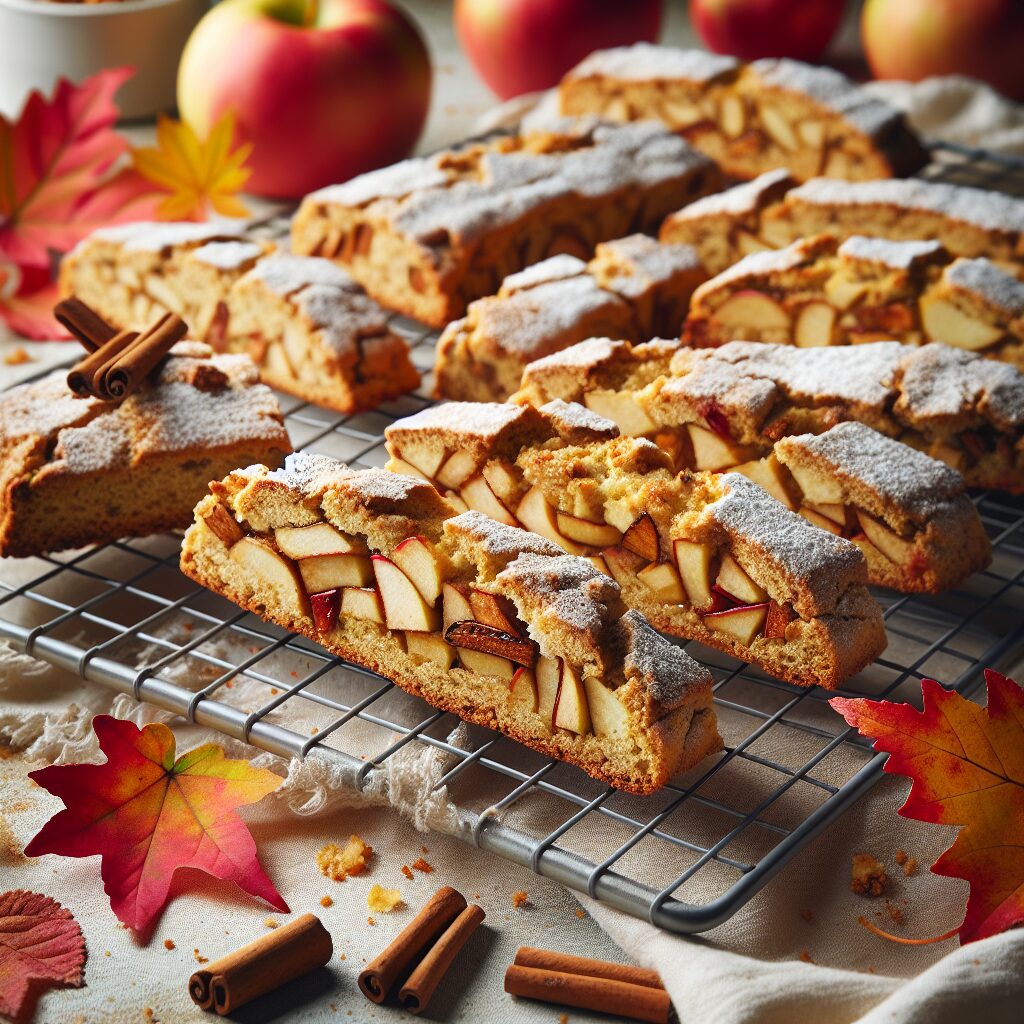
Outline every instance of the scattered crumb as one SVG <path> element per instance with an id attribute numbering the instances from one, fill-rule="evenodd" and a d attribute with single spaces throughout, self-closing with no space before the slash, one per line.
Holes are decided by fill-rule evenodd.
<path id="1" fill-rule="evenodd" d="M 582 919 L 586 918 L 586 913 L 581 908 L 577 908 L 574 913 L 577 918 Z"/>
<path id="2" fill-rule="evenodd" d="M 146 1021 L 152 1021 L 154 1018 L 154 1012 L 152 1008 L 148 1007 L 144 1007 L 143 1011 L 143 1015 Z"/>
<path id="3" fill-rule="evenodd" d="M 473 899 L 475 900 L 479 900 L 481 898 L 479 892 L 475 892 L 471 894 Z"/>
<path id="4" fill-rule="evenodd" d="M 369 916 L 367 918 L 367 924 L 371 926 L 375 926 L 377 924 L 376 923 L 373 917 Z"/>
<path id="5" fill-rule="evenodd" d="M 409 880 L 412 880 L 414 876 L 412 870 L 406 865 L 402 865 L 401 870 L 402 874 Z"/>
<path id="6" fill-rule="evenodd" d="M 176 945 L 172 939 L 168 938 L 164 940 L 164 945 L 165 949 L 170 950 L 174 950 L 176 947 Z"/>
<path id="7" fill-rule="evenodd" d="M 897 924 L 902 924 L 904 920 L 903 912 L 901 908 L 890 900 L 885 900 L 885 908 L 893 922 Z"/>
<path id="8" fill-rule="evenodd" d="M 425 846 L 421 846 L 421 850 L 420 852 L 425 855 L 429 852 L 428 848 Z"/>
<path id="9" fill-rule="evenodd" d="M 427 861 L 421 857 L 412 863 L 413 868 L 424 873 L 432 873 L 434 869 Z"/>
<path id="10" fill-rule="evenodd" d="M 341 952 L 340 956 L 340 960 L 344 961 L 347 960 L 347 954 Z"/>
<path id="11" fill-rule="evenodd" d="M 370 910 L 381 913 L 389 913 L 398 907 L 404 904 L 399 890 L 385 888 L 375 883 L 369 891 L 367 897 L 367 905 Z"/>
<path id="12" fill-rule="evenodd" d="M 4 363 L 9 366 L 15 366 L 25 364 L 34 360 L 25 349 L 21 347 L 16 347 L 7 354 L 4 358 Z"/>
<path id="13" fill-rule="evenodd" d="M 813 964 L 814 962 L 808 950 L 806 949 L 802 949 L 799 955 L 799 959 L 803 962 Z"/>
<path id="14" fill-rule="evenodd" d="M 12 828 L 3 814 L 0 814 L 0 863 L 14 863 L 24 860 L 24 855 L 21 847 Z"/>
<path id="15" fill-rule="evenodd" d="M 910 856 L 902 866 L 905 877 L 910 877 L 917 874 L 918 868 L 918 860 Z"/>
<path id="16" fill-rule="evenodd" d="M 512 904 L 515 909 L 519 909 L 528 902 L 528 893 L 525 891 L 518 891 L 512 894 Z"/>
<path id="17" fill-rule="evenodd" d="M 264 924 L 267 928 L 271 929 L 275 929 L 279 926 L 279 922 L 275 919 L 271 917 L 265 918 Z"/>
<path id="18" fill-rule="evenodd" d="M 105 950 L 104 952 L 104 956 L 108 958 L 112 955 L 110 950 Z"/>
<path id="19" fill-rule="evenodd" d="M 570 1019 L 568 1014 L 562 1013 L 559 1017 L 559 1024 L 569 1024 Z"/>
<path id="20" fill-rule="evenodd" d="M 319 731 L 318 727 L 312 727 L 309 734 L 313 735 L 317 735 Z"/>
<path id="21" fill-rule="evenodd" d="M 327 908 L 333 906 L 333 899 L 328 895 L 326 895 L 321 898 L 320 903 L 321 906 Z"/>
<path id="22" fill-rule="evenodd" d="M 274 687 L 271 687 L 271 691 L 270 691 L 272 695 L 276 695 L 280 692 L 278 688 Z"/>
<path id="23" fill-rule="evenodd" d="M 209 962 L 209 959 L 202 955 L 201 954 L 198 948 L 194 950 L 194 956 L 197 963 L 202 964 Z"/>
<path id="24" fill-rule="evenodd" d="M 870 854 L 858 853 L 853 856 L 851 870 L 851 891 L 858 895 L 867 896 L 879 896 L 884 892 L 888 883 L 888 879 L 883 864 Z"/>
<path id="25" fill-rule="evenodd" d="M 873 966 L 869 965 L 867 968 L 867 972 L 870 974 L 875 974 L 877 969 Z"/>
<path id="26" fill-rule="evenodd" d="M 813 923 L 815 919 L 813 911 L 809 910 L 805 910 L 801 912 L 801 918 L 808 923 Z"/>
<path id="27" fill-rule="evenodd" d="M 895 852 L 894 858 L 897 864 L 901 866 L 905 864 L 908 859 L 908 855 L 901 848 Z"/>
<path id="28" fill-rule="evenodd" d="M 316 858 L 318 868 L 324 876 L 335 881 L 342 881 L 349 877 L 361 874 L 366 868 L 373 851 L 359 836 L 352 835 L 343 849 L 335 844 L 328 844 L 319 851 Z"/>
<path id="29" fill-rule="evenodd" d="M 299 673 L 295 670 L 291 670 L 290 675 L 294 678 L 299 678 Z"/>

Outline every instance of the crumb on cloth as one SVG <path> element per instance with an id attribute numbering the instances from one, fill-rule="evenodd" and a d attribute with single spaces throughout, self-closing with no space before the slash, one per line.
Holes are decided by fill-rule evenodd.
<path id="1" fill-rule="evenodd" d="M 404 903 L 399 890 L 385 888 L 376 883 L 369 891 L 367 897 L 367 905 L 370 910 L 381 913 L 389 913 Z"/>
<path id="2" fill-rule="evenodd" d="M 358 875 L 365 871 L 373 851 L 359 836 L 352 835 L 343 848 L 333 843 L 325 845 L 318 853 L 316 857 L 317 866 L 324 876 L 335 881 L 342 881 L 349 877 Z"/>
<path id="3" fill-rule="evenodd" d="M 850 890 L 858 895 L 867 896 L 879 896 L 884 892 L 888 883 L 888 878 L 883 864 L 871 854 L 859 853 L 852 857 Z"/>

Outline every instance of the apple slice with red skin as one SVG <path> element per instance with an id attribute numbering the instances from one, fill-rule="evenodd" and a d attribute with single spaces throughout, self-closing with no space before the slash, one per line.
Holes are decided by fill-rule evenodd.
<path id="1" fill-rule="evenodd" d="M 622 536 L 616 528 L 605 523 L 597 523 L 566 513 L 558 512 L 556 517 L 557 527 L 560 533 L 572 540 L 591 548 L 602 548 L 618 544 Z"/>
<path id="2" fill-rule="evenodd" d="M 562 658 L 560 680 L 553 715 L 552 724 L 553 728 L 563 728 L 579 735 L 585 735 L 591 731 L 591 719 L 585 690 L 577 672 Z"/>
<path id="3" fill-rule="evenodd" d="M 492 490 L 483 476 L 477 476 L 463 484 L 460 493 L 463 500 L 470 509 L 477 511 L 501 523 L 511 526 L 518 526 L 519 522 L 512 515 Z"/>
<path id="4" fill-rule="evenodd" d="M 622 537 L 622 547 L 639 555 L 650 562 L 658 561 L 660 554 L 660 546 L 657 528 L 649 513 L 643 513 L 629 528 Z"/>
<path id="5" fill-rule="evenodd" d="M 302 613 L 306 613 L 308 606 L 307 596 L 294 564 L 268 544 L 252 537 L 243 537 L 229 549 L 229 557 L 250 572 L 263 586 L 276 592 L 278 599 L 287 607 L 296 608 Z"/>
<path id="6" fill-rule="evenodd" d="M 645 562 L 639 555 L 620 546 L 612 546 L 602 551 L 602 557 L 607 567 L 608 573 L 622 588 L 634 582 L 639 570 L 644 566 Z"/>
<path id="7" fill-rule="evenodd" d="M 478 675 L 498 678 L 510 682 L 515 673 L 516 667 L 511 660 L 484 652 L 459 648 L 458 653 L 459 661 L 463 668 Z"/>
<path id="8" fill-rule="evenodd" d="M 749 646 L 761 630 L 767 617 L 769 606 L 768 601 L 752 605 L 743 605 L 721 611 L 706 614 L 703 618 L 704 624 L 714 630 L 730 637 L 743 646 Z"/>
<path id="9" fill-rule="evenodd" d="M 327 591 L 311 594 L 310 599 L 313 620 L 319 633 L 325 634 L 331 631 L 337 623 L 340 609 L 341 590 L 337 588 Z"/>
<path id="10" fill-rule="evenodd" d="M 785 639 L 787 625 L 795 618 L 795 614 L 791 606 L 787 604 L 782 604 L 770 599 L 763 635 L 767 639 Z"/>
<path id="11" fill-rule="evenodd" d="M 686 594 L 676 567 L 671 562 L 656 562 L 648 565 L 638 572 L 637 576 L 653 593 L 659 600 L 667 604 L 682 604 L 686 599 Z"/>
<path id="12" fill-rule="evenodd" d="M 333 555 L 321 555 L 301 559 L 298 563 L 299 570 L 308 593 L 316 593 L 336 588 L 349 587 L 365 587 L 373 584 L 373 573 L 370 559 L 361 555 L 351 554 L 335 554 Z"/>
<path id="13" fill-rule="evenodd" d="M 509 684 L 511 697 L 513 701 L 525 704 L 530 711 L 535 713 L 538 708 L 538 695 L 535 674 L 531 669 L 521 666 L 516 668 L 515 672 Z"/>
<path id="14" fill-rule="evenodd" d="M 378 591 L 374 588 L 354 588 L 348 587 L 341 590 L 341 608 L 340 612 L 342 616 L 349 616 L 383 625 L 385 621 L 384 607 Z"/>
<path id="15" fill-rule="evenodd" d="M 579 555 L 584 554 L 584 549 L 563 535 L 558 528 L 555 511 L 538 487 L 532 487 L 523 498 L 516 510 L 516 515 L 520 524 L 528 530 L 556 543 L 570 554 Z"/>
<path id="16" fill-rule="evenodd" d="M 720 471 L 749 461 L 750 449 L 739 446 L 709 430 L 694 423 L 688 423 L 687 430 L 693 454 L 694 468 L 699 470 Z"/>
<path id="17" fill-rule="evenodd" d="M 406 539 L 397 545 L 392 554 L 392 559 L 410 579 L 428 604 L 434 605 L 441 593 L 442 583 L 442 573 L 440 564 L 431 542 L 425 537 L 418 535 Z"/>
<path id="18" fill-rule="evenodd" d="M 442 589 L 443 630 L 445 633 L 456 622 L 472 620 L 476 617 L 470 602 L 467 589 L 450 583 L 444 583 Z"/>
<path id="19" fill-rule="evenodd" d="M 700 610 L 701 614 L 715 613 L 736 607 L 740 604 L 734 597 L 716 585 L 712 586 L 712 593 L 710 601 L 708 605 Z"/>
<path id="20" fill-rule="evenodd" d="M 561 659 L 540 656 L 534 669 L 538 691 L 538 713 L 543 721 L 549 723 L 553 721 L 554 712 L 561 676 Z"/>
<path id="21" fill-rule="evenodd" d="M 368 548 L 362 540 L 344 533 L 326 521 L 303 527 L 289 527 L 279 528 L 274 531 L 274 537 L 278 547 L 284 554 L 294 559 L 303 559 L 311 557 L 345 554 L 354 555 L 368 555 Z"/>
<path id="22" fill-rule="evenodd" d="M 696 610 L 700 611 L 709 607 L 713 602 L 711 566 L 715 551 L 711 544 L 678 539 L 673 544 L 676 564 L 690 605 Z"/>
<path id="23" fill-rule="evenodd" d="M 471 617 L 477 621 L 496 628 L 516 637 L 522 637 L 524 632 L 514 605 L 510 600 L 502 595 L 495 595 L 476 589 L 470 589 L 469 602 L 473 613 Z"/>
<path id="24" fill-rule="evenodd" d="M 741 605 L 753 605 L 764 601 L 767 596 L 766 591 L 750 577 L 731 554 L 727 553 L 722 557 L 718 574 L 716 580 L 716 585 L 735 599 Z"/>
<path id="25" fill-rule="evenodd" d="M 436 632 L 441 624 L 441 617 L 438 611 L 426 602 L 408 576 L 392 561 L 381 555 L 373 555 L 371 561 L 384 608 L 386 625 L 390 629 L 400 629 L 418 632 Z"/>
<path id="26" fill-rule="evenodd" d="M 455 662 L 456 652 L 439 634 L 406 631 L 405 636 L 407 653 L 416 659 L 434 664 L 444 670 L 450 669 Z"/>

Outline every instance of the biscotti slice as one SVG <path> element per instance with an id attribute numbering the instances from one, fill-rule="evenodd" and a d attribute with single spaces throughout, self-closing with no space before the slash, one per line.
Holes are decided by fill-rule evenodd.
<path id="1" fill-rule="evenodd" d="M 448 403 L 393 424 L 385 433 L 393 471 L 412 467 L 440 490 L 454 492 L 465 505 L 510 527 L 518 525 L 551 540 L 570 553 L 589 557 L 598 569 L 615 577 L 627 603 L 665 632 L 713 646 L 792 683 L 833 687 L 877 657 L 886 644 L 880 610 L 866 592 L 866 562 L 852 543 L 811 525 L 740 475 L 676 474 L 667 455 L 648 440 L 620 437 L 614 424 L 577 405 L 554 403 L 541 409 L 498 404 Z"/>
<path id="2" fill-rule="evenodd" d="M 256 369 L 245 356 L 215 354 L 204 344 L 188 341 L 177 344 L 152 378 L 119 404 L 74 396 L 67 386 L 65 370 L 0 394 L 0 556 L 26 556 L 185 527 L 209 482 L 240 465 L 258 462 L 277 465 L 291 448 L 276 399 L 268 388 L 257 383 Z"/>
<path id="3" fill-rule="evenodd" d="M 399 163 L 306 196 L 292 224 L 293 251 L 331 258 L 343 263 L 370 294 L 389 307 L 438 328 L 464 314 L 470 301 L 496 292 L 505 277 L 547 257 L 565 252 L 587 260 L 598 242 L 640 231 L 653 232 L 668 212 L 717 188 L 721 178 L 714 164 L 657 123 L 615 126 L 588 119 L 559 121 L 547 131 L 498 138 Z"/>
<path id="4" fill-rule="evenodd" d="M 497 294 L 471 302 L 467 316 L 448 325 L 438 342 L 435 372 L 435 396 L 474 401 L 502 401 L 518 388 L 526 364 L 590 337 L 607 336 L 639 341 L 662 333 L 676 333 L 682 324 L 694 288 L 706 278 L 694 250 L 686 246 L 663 245 L 641 234 L 598 245 L 594 258 L 588 263 L 566 254 L 552 257 L 506 278 Z"/>
<path id="5" fill-rule="evenodd" d="M 425 482 L 376 470 L 352 471 L 332 460 L 300 454 L 289 459 L 283 472 L 256 466 L 230 474 L 200 502 L 182 548 L 181 568 L 189 577 L 267 620 L 313 639 L 335 654 L 377 672 L 436 707 L 500 732 L 545 754 L 575 764 L 595 778 L 635 793 L 650 793 L 721 747 L 712 702 L 710 673 L 656 633 L 638 613 L 624 610 L 616 582 L 540 537 L 500 525 L 473 511 L 459 515 Z"/>
<path id="6" fill-rule="evenodd" d="M 582 403 L 617 422 L 623 433 L 651 437 L 668 449 L 680 444 L 677 425 L 686 421 L 702 429 L 697 446 L 713 466 L 716 451 L 725 465 L 735 465 L 748 451 L 763 452 L 779 438 L 804 432 L 820 433 L 845 420 L 856 420 L 950 465 L 962 474 L 969 486 L 1024 493 L 1024 376 L 1015 367 L 941 344 L 914 349 L 894 342 L 809 349 L 736 341 L 715 349 L 688 349 L 667 342 L 638 346 L 594 338 L 529 366 L 514 400 L 538 406 L 553 399 Z"/>
<path id="7" fill-rule="evenodd" d="M 697 200 L 668 216 L 659 230 L 659 240 L 667 244 L 685 244 L 695 248 L 706 271 L 712 275 L 718 274 L 744 256 L 774 248 L 759 237 L 761 213 L 779 200 L 798 183 L 788 170 L 780 168 L 765 173 L 752 180 Z"/>
<path id="8" fill-rule="evenodd" d="M 761 59 L 745 65 L 730 57 L 641 43 L 593 53 L 564 77 L 559 87 L 560 111 L 566 115 L 596 114 L 616 122 L 658 118 L 696 147 L 707 153 L 731 176 L 750 179 L 765 171 L 783 166 L 802 182 L 822 173 L 850 180 L 885 178 L 911 173 L 928 163 L 928 155 L 898 110 L 866 93 L 858 84 L 833 69 L 787 59 Z"/>
<path id="9" fill-rule="evenodd" d="M 181 316 L 189 325 L 194 337 L 205 340 L 216 319 L 216 302 L 222 298 L 234 277 L 252 265 L 252 261 L 273 247 L 266 243 L 251 243 L 236 231 L 221 224 L 182 222 L 136 222 L 99 229 L 80 242 L 60 263 L 59 287 L 62 297 L 77 296 L 114 324 L 139 331 L 167 311 Z M 183 268 L 189 254 L 202 248 L 211 258 L 185 275 Z M 231 243 L 228 248 L 210 249 L 211 243 Z M 222 293 L 213 301 L 213 290 Z"/>
<path id="10" fill-rule="evenodd" d="M 944 464 L 858 423 L 846 421 L 819 435 L 805 434 L 783 438 L 774 445 L 774 456 L 788 471 L 800 496 L 800 512 L 822 527 L 849 537 L 866 556 L 871 582 L 899 591 L 940 592 L 954 587 L 973 572 L 985 568 L 991 560 L 991 545 L 978 512 L 966 493 L 962 476 Z"/>
<path id="11" fill-rule="evenodd" d="M 417 387 L 421 379 L 410 358 L 408 344 L 389 328 L 389 315 L 354 282 L 344 270 L 328 260 L 277 253 L 262 260 L 236 282 L 227 296 L 223 345 L 230 350 L 247 352 L 259 366 L 261 379 L 272 386 L 319 405 L 345 413 L 368 409 Z"/>
<path id="12" fill-rule="evenodd" d="M 895 241 L 856 235 L 842 242 L 827 233 L 798 241 L 780 250 L 758 253 L 744 258 L 697 289 L 681 336 L 685 345 L 710 348 L 735 339 L 793 344 L 804 348 L 894 340 L 912 345 L 936 342 L 981 352 L 989 357 L 1024 365 L 1024 283 L 988 260 L 959 258 L 955 262 L 937 241 Z"/>

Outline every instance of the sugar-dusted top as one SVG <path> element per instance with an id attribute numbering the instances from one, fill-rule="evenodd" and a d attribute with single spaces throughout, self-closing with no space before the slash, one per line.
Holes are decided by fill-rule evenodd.
<path id="1" fill-rule="evenodd" d="M 314 495 L 327 484 L 349 475 L 353 472 L 346 464 L 334 458 L 321 454 L 301 451 L 288 454 L 282 467 L 266 474 L 266 478 L 297 490 L 306 496 Z"/>
<path id="2" fill-rule="evenodd" d="M 943 275 L 947 283 L 954 288 L 974 292 L 986 302 L 1013 317 L 1024 315 L 1024 283 L 1017 278 L 986 258 L 965 259 L 959 258 L 946 268 Z"/>
<path id="3" fill-rule="evenodd" d="M 368 507 L 380 510 L 386 505 L 400 508 L 418 493 L 433 493 L 433 486 L 420 478 L 396 474 L 377 467 L 354 472 L 344 477 L 344 487 L 357 495 Z"/>
<path id="4" fill-rule="evenodd" d="M 843 475 L 860 481 L 895 505 L 911 519 L 924 523 L 940 512 L 946 503 L 964 493 L 964 479 L 946 464 L 880 433 L 861 423 L 849 421 L 838 424 L 820 435 L 803 434 L 783 439 L 779 444 L 785 449 L 799 449 Z"/>
<path id="5" fill-rule="evenodd" d="M 896 241 L 880 238 L 855 235 L 845 240 L 839 247 L 838 252 L 840 257 L 845 259 L 875 263 L 897 270 L 908 270 L 917 264 L 934 262 L 943 259 L 947 252 L 939 241 Z"/>
<path id="6" fill-rule="evenodd" d="M 682 704 L 691 689 L 710 687 L 712 680 L 710 673 L 676 645 L 655 631 L 640 613 L 631 609 L 624 614 L 615 626 L 623 647 L 623 665 L 626 677 L 637 676 L 653 698 L 665 711 Z"/>
<path id="7" fill-rule="evenodd" d="M 868 94 L 848 77 L 833 69 L 785 58 L 764 58 L 750 63 L 749 68 L 765 86 L 806 95 L 820 105 L 841 116 L 856 129 L 868 135 L 876 135 L 888 129 L 901 118 L 901 114 L 888 104 Z"/>
<path id="8" fill-rule="evenodd" d="M 262 256 L 265 250 L 253 241 L 231 241 L 216 241 L 205 244 L 196 249 L 193 254 L 195 259 L 221 270 L 230 271 L 248 267 Z"/>
<path id="9" fill-rule="evenodd" d="M 631 301 L 639 299 L 651 288 L 669 284 L 679 274 L 700 269 L 702 264 L 696 249 L 686 244 L 661 243 L 646 235 L 634 234 L 598 246 L 596 256 L 591 265 L 592 272 L 598 273 L 602 286 Z"/>
<path id="10" fill-rule="evenodd" d="M 177 246 L 194 244 L 215 240 L 239 240 L 244 239 L 237 227 L 220 223 L 170 222 L 172 223 L 148 223 L 135 225 L 136 230 L 131 231 L 120 239 L 126 252 L 139 251 L 158 253 Z"/>
<path id="11" fill-rule="evenodd" d="M 501 284 L 499 295 L 510 295 L 523 290 L 527 290 L 540 284 L 581 276 L 586 273 L 587 266 L 584 261 L 569 254 L 558 254 L 507 276 Z"/>
<path id="12" fill-rule="evenodd" d="M 761 210 L 765 205 L 778 199 L 790 188 L 796 185 L 796 181 L 786 168 L 776 168 L 753 179 L 720 192 L 699 198 L 670 216 L 673 222 L 700 218 L 715 215 L 740 216 Z"/>
<path id="13" fill-rule="evenodd" d="M 387 200 L 386 214 L 397 230 L 420 243 L 434 248 L 451 244 L 452 240 L 469 242 L 503 224 L 514 223 L 539 206 L 574 196 L 593 198 L 609 196 L 627 187 L 645 187 L 685 178 L 696 170 L 712 167 L 711 162 L 657 122 L 638 122 L 615 126 L 590 118 L 559 122 L 534 143 L 534 136 L 523 136 L 519 146 L 510 148 L 506 140 L 466 147 L 463 159 L 453 160 L 451 153 L 441 153 L 426 159 L 362 175 L 344 184 L 330 187 L 308 196 L 306 202 L 365 207 L 377 200 Z M 561 146 L 551 140 L 563 139 Z"/>
<path id="14" fill-rule="evenodd" d="M 310 285 L 324 285 L 353 290 L 361 289 L 342 268 L 332 261 L 318 257 L 294 255 L 287 253 L 274 253 L 258 263 L 250 273 L 252 278 L 260 281 L 268 288 L 283 297 L 287 297 Z"/>
<path id="15" fill-rule="evenodd" d="M 640 42 L 632 45 L 597 51 L 587 57 L 567 74 L 565 82 L 590 77 L 600 77 L 630 80 L 680 79 L 697 82 L 708 82 L 737 69 L 741 64 L 733 57 L 714 54 L 704 50 L 675 48 Z"/>
<path id="16" fill-rule="evenodd" d="M 749 277 L 767 276 L 797 269 L 821 255 L 835 250 L 833 240 L 822 236 L 800 239 L 781 249 L 756 252 L 746 256 L 697 288 L 693 298 L 695 304 L 705 295 Z"/>
<path id="17" fill-rule="evenodd" d="M 554 399 L 541 406 L 538 411 L 543 414 L 562 438 L 572 444 L 584 443 L 587 441 L 613 438 L 619 436 L 619 429 L 616 423 L 577 403 L 568 403 L 560 399 Z"/>
<path id="18" fill-rule="evenodd" d="M 490 555 L 498 557 L 516 556 L 525 553 L 547 556 L 560 556 L 564 554 L 563 550 L 553 542 L 527 531 L 500 523 L 479 512 L 471 510 L 447 520 L 444 527 L 445 532 L 458 532 L 470 537 Z"/>
<path id="19" fill-rule="evenodd" d="M 590 338 L 575 345 L 532 362 L 526 372 L 530 374 L 565 368 L 588 369 L 610 360 L 619 352 L 629 347 L 628 343 L 607 338 Z"/>
<path id="20" fill-rule="evenodd" d="M 855 182 L 826 178 L 815 178 L 789 192 L 786 198 L 787 203 L 846 207 L 883 205 L 906 209 L 932 212 L 994 231 L 1017 233 L 1024 232 L 1024 200 L 993 191 L 918 179 L 890 179 Z"/>
<path id="21" fill-rule="evenodd" d="M 832 610 L 849 585 L 862 581 L 865 572 L 863 555 L 853 543 L 814 526 L 801 516 L 789 509 L 743 475 L 731 472 L 724 475 L 725 495 L 708 506 L 708 515 L 732 536 L 753 547 L 761 557 L 770 558 L 790 580 L 799 580 L 806 583 L 809 601 L 795 600 L 794 605 L 802 615 L 815 615 Z"/>
<path id="22" fill-rule="evenodd" d="M 780 389 L 771 379 L 751 374 L 745 365 L 710 359 L 692 362 L 690 372 L 664 379 L 658 391 L 657 405 L 661 412 L 660 420 L 665 423 L 665 412 L 680 402 L 687 411 L 695 410 L 701 412 L 711 403 L 731 421 L 738 418 L 760 424 L 771 411 L 780 396 Z M 684 414 L 683 422 L 692 418 Z"/>
<path id="23" fill-rule="evenodd" d="M 396 422 L 387 428 L 386 433 L 388 437 L 419 431 L 447 431 L 475 437 L 487 441 L 495 438 L 512 425 L 520 423 L 531 417 L 531 411 L 528 407 L 501 403 L 447 402 L 439 405 L 429 406 L 417 413 Z"/>

